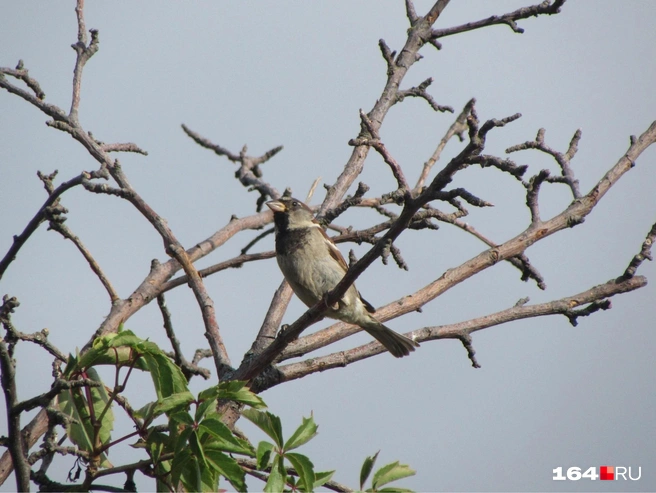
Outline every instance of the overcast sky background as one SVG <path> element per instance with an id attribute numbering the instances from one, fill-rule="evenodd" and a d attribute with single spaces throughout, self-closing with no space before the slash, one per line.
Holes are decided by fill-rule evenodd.
<path id="1" fill-rule="evenodd" d="M 613 309 L 582 319 L 574 329 L 563 316 L 521 321 L 475 333 L 474 344 L 481 369 L 473 369 L 459 341 L 426 342 L 413 356 L 397 361 L 388 354 L 276 387 L 262 395 L 289 435 L 304 417 L 313 412 L 321 434 L 303 448 L 319 470 L 337 469 L 336 480 L 356 488 L 362 459 L 381 449 L 378 466 L 398 459 L 418 472 L 400 485 L 422 491 L 637 491 L 656 490 L 656 384 L 654 379 L 656 266 L 646 262 L 638 272 L 651 280 L 647 287 L 612 299 Z M 135 142 L 150 154 L 118 156 L 131 183 L 170 226 L 184 246 L 191 247 L 225 225 L 232 214 L 253 215 L 255 200 L 233 177 L 235 165 L 194 144 L 180 129 L 181 123 L 236 153 L 245 143 L 256 156 L 279 144 L 285 150 L 263 166 L 264 178 L 281 191 L 288 187 L 303 198 L 316 177 L 332 184 L 352 151 L 347 143 L 359 130 L 358 109 L 370 110 L 384 85 L 386 67 L 376 44 L 381 37 L 397 51 L 405 40 L 408 23 L 402 1 L 264 2 L 87 2 L 86 27 L 100 29 L 100 50 L 85 68 L 80 116 L 83 126 L 104 142 Z M 481 120 L 523 113 L 522 119 L 489 135 L 486 153 L 501 155 L 511 145 L 533 139 L 539 127 L 545 127 L 547 144 L 564 151 L 577 127 L 584 131 L 573 166 L 585 194 L 626 151 L 630 135 L 643 133 L 656 117 L 656 3 L 652 2 L 568 1 L 559 15 L 521 21 L 522 35 L 502 25 L 442 39 L 443 50 L 426 47 L 402 84 L 405 89 L 433 76 L 430 92 L 438 102 L 459 109 L 473 96 Z M 416 314 L 388 323 L 398 332 L 456 322 L 507 308 L 527 295 L 534 304 L 572 295 L 621 275 L 656 219 L 656 149 L 651 148 L 606 196 L 584 224 L 538 243 L 526 252 L 547 281 L 547 292 L 520 280 L 516 269 L 501 263 L 449 291 Z M 42 226 L 25 246 L 0 283 L 0 295 L 16 296 L 22 304 L 13 317 L 17 329 L 31 333 L 48 326 L 53 343 L 67 353 L 84 344 L 109 311 L 108 297 L 73 245 Z M 97 164 L 70 136 L 45 126 L 46 116 L 5 90 L 0 97 L 0 251 L 3 255 L 47 197 L 35 172 L 59 170 L 58 184 Z M 0 20 L 0 65 L 14 67 L 21 58 L 53 104 L 69 110 L 76 26 L 73 2 L 5 2 Z M 166 260 L 158 234 L 124 201 L 75 189 L 61 201 L 70 211 L 67 224 L 84 241 L 123 298 L 128 296 L 148 273 L 151 259 Z M 482 251 L 485 245 L 446 225 L 437 232 L 406 232 L 398 242 L 411 271 L 377 263 L 357 280 L 361 293 L 377 307 L 419 288 Z M 237 365 L 254 338 L 281 275 L 273 259 L 212 275 L 206 282 L 231 359 Z M 390 110 L 380 136 L 413 183 L 454 117 L 432 111 L 424 100 L 408 99 Z M 524 231 L 529 219 L 523 189 L 508 175 L 472 167 L 459 174 L 452 187 L 464 187 L 497 207 L 472 212 L 467 221 L 497 243 Z M 166 295 L 186 355 L 206 345 L 199 309 L 189 289 L 182 287 Z M 50 385 L 50 360 L 44 352 L 21 343 L 17 352 L 21 399 L 46 391 Z M 448 27 L 531 4 L 528 0 L 452 1 L 435 26 Z M 603 466 L 642 466 L 640 482 L 552 481 L 552 468 Z M 156 303 L 127 320 L 127 327 L 168 349 Z M 391 190 L 396 184 L 380 158 L 371 152 L 360 180 L 371 186 L 371 196 Z M 540 193 L 543 219 L 558 214 L 571 200 L 564 187 L 548 186 Z M 244 232 L 197 264 L 201 268 L 232 257 L 258 233 Z M 534 173 L 554 164 L 537 153 L 524 151 L 511 157 Z M 361 227 L 378 220 L 372 213 L 348 212 L 336 223 Z M 143 385 L 132 402 L 135 408 L 150 400 L 148 379 L 137 375 L 132 385 Z M 370 341 L 367 334 L 357 334 L 323 352 L 349 348 Z M 127 447 L 110 456 L 117 464 L 142 457 Z M 74 460 L 64 459 L 48 472 L 62 481 Z M 294 298 L 283 322 L 292 323 L 305 308 Z M 454 140 L 445 148 L 442 164 L 464 146 Z M 261 437 L 242 420 L 239 425 L 256 441 Z M 154 482 L 139 476 L 140 490 L 152 489 Z M 255 250 L 271 250 L 274 238 L 268 237 Z M 419 1 L 417 11 L 424 14 L 433 2 Z M 325 190 L 319 186 L 313 204 L 322 202 Z M 11 477 L 0 489 L 9 492 L 16 486 Z M 367 248 L 342 244 L 361 256 Z M 210 384 L 195 378 L 195 392 Z M 3 416 L 0 433 L 7 434 Z"/>

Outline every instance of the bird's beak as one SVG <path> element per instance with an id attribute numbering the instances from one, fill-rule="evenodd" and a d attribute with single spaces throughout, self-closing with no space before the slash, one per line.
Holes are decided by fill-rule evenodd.
<path id="1" fill-rule="evenodd" d="M 284 212 L 286 211 L 286 207 L 283 202 L 277 201 L 273 200 L 275 201 L 270 201 L 266 202 L 266 204 L 274 213 L 277 212 Z"/>

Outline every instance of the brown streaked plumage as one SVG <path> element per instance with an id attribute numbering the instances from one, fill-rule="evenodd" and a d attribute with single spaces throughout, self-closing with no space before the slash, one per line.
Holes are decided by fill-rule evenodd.
<path id="1" fill-rule="evenodd" d="M 310 208 L 299 200 L 288 197 L 266 203 L 274 213 L 274 221 L 276 229 L 276 257 L 281 271 L 297 296 L 308 306 L 312 306 L 318 302 L 341 281 L 348 269 L 347 264 L 338 248 L 316 221 Z M 340 301 L 326 311 L 326 316 L 359 326 L 379 341 L 394 357 L 404 357 L 420 345 L 413 340 L 395 332 L 382 324 L 370 314 L 376 313 L 374 307 L 360 296 L 355 285 L 351 285 Z"/>

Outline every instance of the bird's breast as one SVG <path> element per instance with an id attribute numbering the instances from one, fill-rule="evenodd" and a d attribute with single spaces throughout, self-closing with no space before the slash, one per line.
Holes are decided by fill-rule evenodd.
<path id="1" fill-rule="evenodd" d="M 308 244 L 312 231 L 306 228 L 301 228 L 297 229 L 289 229 L 279 230 L 276 236 L 275 247 L 276 245 L 276 254 L 286 256 L 294 254 Z"/>

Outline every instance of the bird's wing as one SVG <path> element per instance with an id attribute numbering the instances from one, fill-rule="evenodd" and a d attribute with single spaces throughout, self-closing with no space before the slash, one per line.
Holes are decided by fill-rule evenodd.
<path id="1" fill-rule="evenodd" d="M 340 251 L 321 226 L 318 223 L 316 226 L 322 234 L 326 242 L 325 242 L 331 257 L 338 262 L 343 269 L 345 274 L 348 269 L 348 266 L 345 260 Z"/>
<path id="2" fill-rule="evenodd" d="M 326 244 L 328 248 L 330 256 L 340 264 L 344 271 L 345 274 L 348 269 L 348 266 L 345 260 L 340 251 L 335 244 L 330 238 L 322 227 L 316 222 L 317 227 L 321 232 L 326 240 Z M 358 293 L 358 296 L 363 304 L 366 310 L 370 313 L 375 313 L 375 308 Z"/>
<path id="3" fill-rule="evenodd" d="M 366 310 L 370 313 L 375 313 L 375 308 L 358 293 L 360 299 L 365 307 Z"/>

